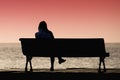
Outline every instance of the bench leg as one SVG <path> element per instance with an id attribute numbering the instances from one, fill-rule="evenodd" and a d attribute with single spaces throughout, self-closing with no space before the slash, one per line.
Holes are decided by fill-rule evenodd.
<path id="1" fill-rule="evenodd" d="M 104 59 L 103 62 L 104 72 L 106 72 L 106 69 Z M 104 58 L 105 60 L 105 57 Z"/>
<path id="2" fill-rule="evenodd" d="M 50 71 L 54 71 L 54 63 L 55 57 L 50 57 L 51 61 L 51 66 Z"/>
<path id="3" fill-rule="evenodd" d="M 99 62 L 100 60 L 99 64 L 99 68 L 98 72 L 101 72 L 101 63 L 103 63 L 104 72 L 106 72 L 105 62 L 104 61 L 105 57 L 100 57 L 100 58 Z"/>
<path id="4" fill-rule="evenodd" d="M 25 71 L 27 72 L 28 71 L 27 67 L 28 65 L 28 61 L 30 64 L 30 71 L 32 72 L 33 71 L 32 68 L 32 62 L 31 64 L 32 57 L 30 56 L 26 56 L 26 62 Z"/>
<path id="5" fill-rule="evenodd" d="M 25 72 L 29 71 L 27 70 L 28 60 L 26 55 L 26 61 Z"/>

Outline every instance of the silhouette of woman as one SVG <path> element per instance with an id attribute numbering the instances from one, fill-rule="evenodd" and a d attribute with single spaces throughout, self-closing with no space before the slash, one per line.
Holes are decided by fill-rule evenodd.
<path id="1" fill-rule="evenodd" d="M 35 33 L 35 37 L 38 39 L 54 39 L 53 33 L 49 30 L 48 31 L 47 24 L 45 21 L 41 21 L 38 27 L 38 32 Z M 51 66 L 50 71 L 54 71 L 54 64 L 55 58 L 54 57 L 50 57 L 51 61 Z M 58 57 L 59 63 L 60 64 L 66 61 L 65 59 L 62 59 L 62 57 Z"/>

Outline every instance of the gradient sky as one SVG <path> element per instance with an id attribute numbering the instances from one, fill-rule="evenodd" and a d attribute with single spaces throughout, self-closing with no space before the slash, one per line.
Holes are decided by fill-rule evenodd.
<path id="1" fill-rule="evenodd" d="M 3 42 L 19 42 L 19 38 L 34 38 L 35 31 L 36 33 L 37 31 L 39 22 L 44 20 L 47 22 L 48 26 L 48 27 L 54 34 L 55 38 L 99 38 L 103 37 L 105 40 L 105 42 L 120 42 L 120 0 L 0 0 L 0 43 Z"/>

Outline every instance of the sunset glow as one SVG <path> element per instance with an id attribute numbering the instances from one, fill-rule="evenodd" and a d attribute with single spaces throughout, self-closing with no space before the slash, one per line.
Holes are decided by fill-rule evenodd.
<path id="1" fill-rule="evenodd" d="M 34 37 L 35 32 L 37 32 L 39 22 L 44 20 L 47 22 L 48 26 L 48 27 L 54 34 L 55 38 L 97 38 L 101 37 L 105 38 L 105 41 L 108 42 L 120 42 L 120 0 L 0 0 L 0 42 L 19 42 L 19 38 L 24 38 L 22 37 L 30 38 Z"/>

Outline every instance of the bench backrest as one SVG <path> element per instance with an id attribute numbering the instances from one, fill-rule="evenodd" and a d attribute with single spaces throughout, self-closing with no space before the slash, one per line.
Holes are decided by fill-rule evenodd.
<path id="1" fill-rule="evenodd" d="M 52 40 L 43 40 L 31 38 L 21 38 L 20 41 L 21 41 L 22 49 L 24 55 L 38 56 L 45 57 L 55 56 L 70 57 L 94 57 L 107 56 L 106 53 L 105 49 L 104 40 L 103 38 L 96 38 L 88 39 L 90 38 L 86 39 L 73 39 L 63 38 L 59 38 Z"/>

